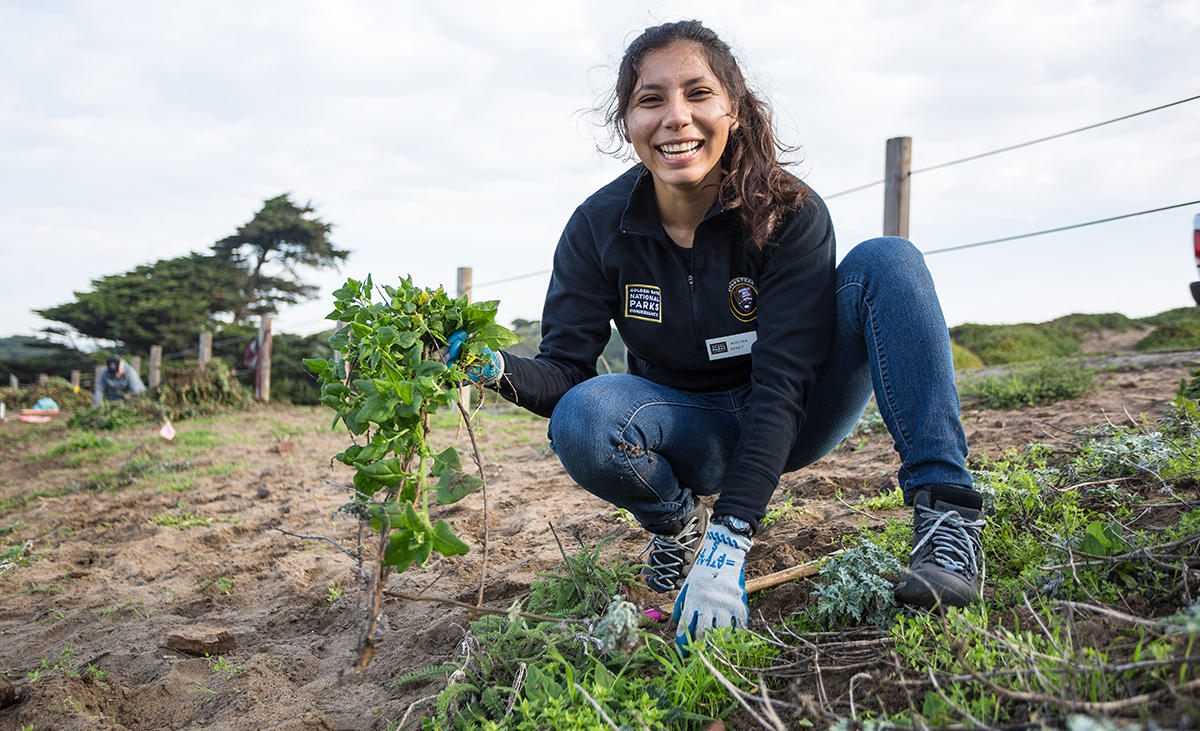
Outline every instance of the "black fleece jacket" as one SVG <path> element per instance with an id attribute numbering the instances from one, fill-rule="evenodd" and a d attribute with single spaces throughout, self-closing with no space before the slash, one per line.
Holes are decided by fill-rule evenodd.
<path id="1" fill-rule="evenodd" d="M 715 512 L 736 516 L 758 527 L 804 418 L 806 402 L 833 335 L 835 243 L 829 212 L 816 193 L 778 225 L 771 245 L 760 251 L 743 231 L 733 212 L 714 204 L 696 230 L 690 253 L 671 242 L 657 216 L 652 177 L 638 164 L 587 199 L 572 215 L 558 243 L 543 313 L 540 352 L 532 359 L 504 353 L 505 373 L 498 390 L 506 398 L 538 414 L 548 417 L 564 392 L 596 374 L 596 362 L 610 336 L 610 321 L 614 322 L 628 350 L 628 372 L 660 384 L 687 391 L 731 390 L 751 384 L 736 454 L 727 469 Z"/>

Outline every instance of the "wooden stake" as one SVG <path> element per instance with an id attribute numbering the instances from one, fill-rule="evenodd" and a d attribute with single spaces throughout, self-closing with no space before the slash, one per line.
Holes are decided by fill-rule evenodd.
<path id="1" fill-rule="evenodd" d="M 469 302 L 472 298 L 472 289 L 473 269 L 470 267 L 459 267 L 457 270 L 457 297 L 467 296 Z"/>
<path id="2" fill-rule="evenodd" d="M 161 382 L 162 359 L 163 349 L 161 345 L 153 345 L 150 349 L 150 360 L 149 369 L 148 388 L 155 388 L 159 386 Z"/>
<path id="3" fill-rule="evenodd" d="M 199 336 L 199 341 L 198 350 L 199 348 L 198 360 L 200 365 L 204 365 L 211 359 L 212 353 L 212 332 L 201 332 Z"/>
<path id="4" fill-rule="evenodd" d="M 130 366 L 134 372 L 138 373 L 140 378 L 140 373 L 142 361 L 141 356 L 131 356 L 129 363 Z"/>
<path id="5" fill-rule="evenodd" d="M 820 562 L 830 556 L 823 556 L 821 558 L 750 580 L 745 583 L 747 595 L 777 586 L 786 582 L 815 575 L 819 572 Z M 673 602 L 659 606 L 656 610 L 665 618 L 670 618 L 673 612 Z M 646 610 L 647 615 L 654 610 Z"/>
<path id="6" fill-rule="evenodd" d="M 912 139 L 908 136 L 888 139 L 886 149 L 883 235 L 908 238 L 909 224 L 909 201 Z"/>
<path id="7" fill-rule="evenodd" d="M 272 317 L 263 315 L 260 326 L 260 344 L 256 369 L 256 398 L 263 403 L 270 403 L 271 358 L 272 350 Z"/>
<path id="8" fill-rule="evenodd" d="M 38 376 L 38 385 L 44 385 L 47 381 L 49 377 L 48 374 L 42 373 Z"/>
<path id="9" fill-rule="evenodd" d="M 73 390 L 77 390 L 80 388 L 81 380 L 81 372 L 78 370 L 71 370 L 71 383 Z"/>
<path id="10" fill-rule="evenodd" d="M 15 374 L 9 374 L 9 387 L 15 389 L 19 388 L 19 380 Z"/>

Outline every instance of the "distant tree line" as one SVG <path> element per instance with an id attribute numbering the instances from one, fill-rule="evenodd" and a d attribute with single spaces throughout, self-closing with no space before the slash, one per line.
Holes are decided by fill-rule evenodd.
<path id="1" fill-rule="evenodd" d="M 127 272 L 92 279 L 90 291 L 76 292 L 74 301 L 35 311 L 44 318 L 67 325 L 70 329 L 51 328 L 47 331 L 64 335 L 76 334 L 121 343 L 128 351 L 145 352 L 152 345 L 161 345 L 168 351 L 181 351 L 194 345 L 196 334 L 203 330 L 215 331 L 231 320 L 234 325 L 246 324 L 251 318 L 277 313 L 281 307 L 312 299 L 318 288 L 300 279 L 301 269 L 336 268 L 350 253 L 329 241 L 332 225 L 316 217 L 311 203 L 300 207 L 286 194 L 266 200 L 262 208 L 234 233 L 217 241 L 209 250 L 138 266 Z"/>

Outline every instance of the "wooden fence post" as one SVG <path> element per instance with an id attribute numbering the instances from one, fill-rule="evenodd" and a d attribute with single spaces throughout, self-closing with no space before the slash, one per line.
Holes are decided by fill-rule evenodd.
<path id="1" fill-rule="evenodd" d="M 150 357 L 149 369 L 148 388 L 155 388 L 159 386 L 161 382 L 162 359 L 163 349 L 161 345 L 153 345 L 150 349 Z"/>
<path id="2" fill-rule="evenodd" d="M 203 366 L 211 359 L 212 353 L 212 332 L 201 332 L 199 336 L 198 355 L 199 364 Z"/>
<path id="3" fill-rule="evenodd" d="M 473 269 L 470 267 L 459 267 L 457 270 L 457 297 L 467 296 L 469 302 L 472 298 L 472 289 Z"/>
<path id="4" fill-rule="evenodd" d="M 19 381 L 16 375 L 9 373 L 9 387 L 15 389 L 19 388 Z"/>
<path id="5" fill-rule="evenodd" d="M 270 397 L 272 338 L 271 317 L 263 315 L 261 322 L 259 339 L 260 343 L 256 371 L 256 398 L 263 403 L 269 403 Z"/>
<path id="6" fill-rule="evenodd" d="M 339 351 L 334 351 L 333 356 L 334 362 L 337 363 L 341 362 L 344 358 L 343 352 Z M 346 323 L 341 321 L 337 321 L 336 324 L 335 333 L 345 327 Z"/>
<path id="7" fill-rule="evenodd" d="M 909 136 L 888 139 L 886 148 L 883 235 L 908 238 L 909 222 L 911 152 L 912 140 Z"/>
<path id="8" fill-rule="evenodd" d="M 38 375 L 38 385 L 44 385 L 47 381 L 49 377 L 48 374 L 42 373 Z"/>
<path id="9" fill-rule="evenodd" d="M 81 372 L 78 370 L 71 370 L 71 383 L 73 390 L 78 391 L 80 387 L 81 383 Z"/>
<path id="10" fill-rule="evenodd" d="M 94 373 L 93 389 L 99 384 L 102 376 L 106 369 L 106 364 L 100 364 L 95 366 Z M 106 394 L 102 391 L 100 395 L 101 399 L 102 404 L 106 398 Z"/>
<path id="11" fill-rule="evenodd" d="M 133 371 L 138 373 L 140 378 L 141 362 L 141 356 L 131 356 L 129 364 Z"/>

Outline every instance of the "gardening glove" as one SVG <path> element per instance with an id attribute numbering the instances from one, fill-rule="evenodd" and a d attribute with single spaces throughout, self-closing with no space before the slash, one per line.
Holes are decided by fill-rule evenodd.
<path id="1" fill-rule="evenodd" d="M 682 654 L 687 654 L 687 644 L 698 640 L 711 628 L 731 626 L 744 628 L 748 626 L 748 606 L 745 585 L 745 555 L 754 542 L 750 538 L 733 532 L 723 525 L 710 523 L 694 566 L 688 575 L 674 605 L 673 618 L 676 623 L 676 644 Z"/>
<path id="2" fill-rule="evenodd" d="M 483 354 L 484 360 L 479 363 L 472 364 L 465 369 L 468 381 L 479 386 L 491 386 L 497 383 L 503 373 L 503 356 L 485 346 Z M 448 367 L 453 368 L 468 338 L 467 331 L 460 329 L 455 331 L 449 336 L 445 353 L 445 362 Z"/>

